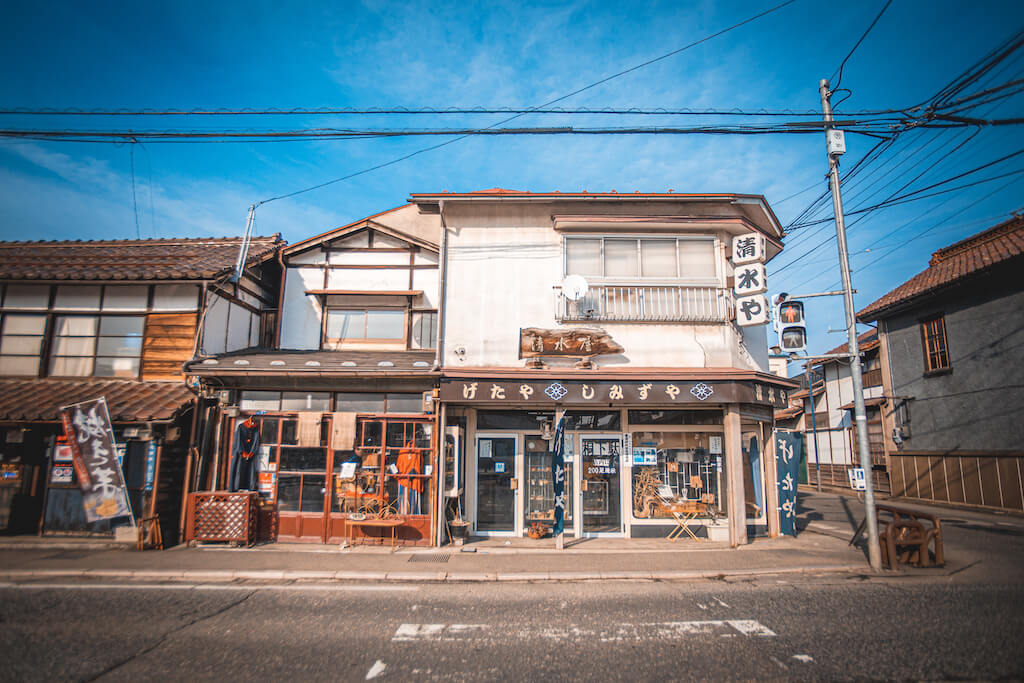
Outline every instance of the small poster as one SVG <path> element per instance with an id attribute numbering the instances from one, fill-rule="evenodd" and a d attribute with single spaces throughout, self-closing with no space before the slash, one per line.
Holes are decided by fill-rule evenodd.
<path id="1" fill-rule="evenodd" d="M 718 455 L 722 454 L 722 436 L 718 435 L 714 435 L 709 437 L 709 453 Z"/>
<path id="2" fill-rule="evenodd" d="M 265 444 L 260 446 L 259 453 L 259 460 L 257 466 L 257 471 L 271 471 L 270 465 L 271 445 Z"/>
<path id="3" fill-rule="evenodd" d="M 357 463 L 353 462 L 347 462 L 342 464 L 339 476 L 342 479 L 352 479 L 355 477 L 356 467 Z"/>
<path id="4" fill-rule="evenodd" d="M 866 480 L 864 468 L 852 468 L 848 470 L 848 474 L 851 488 L 856 491 L 866 491 Z"/>
<path id="5" fill-rule="evenodd" d="M 55 465 L 52 470 L 50 484 L 69 484 L 72 482 L 73 470 L 73 466 L 69 464 L 65 465 Z"/>
<path id="6" fill-rule="evenodd" d="M 57 444 L 54 453 L 54 462 L 67 463 L 72 462 L 72 450 L 70 444 Z"/>
<path id="7" fill-rule="evenodd" d="M 480 458 L 492 458 L 492 441 L 485 439 L 479 442 L 480 450 Z"/>
<path id="8" fill-rule="evenodd" d="M 633 466 L 653 465 L 657 465 L 657 449 L 654 447 L 642 447 L 638 446 L 633 448 Z"/>
<path id="9" fill-rule="evenodd" d="M 494 462 L 494 473 L 505 473 L 505 462 Z"/>

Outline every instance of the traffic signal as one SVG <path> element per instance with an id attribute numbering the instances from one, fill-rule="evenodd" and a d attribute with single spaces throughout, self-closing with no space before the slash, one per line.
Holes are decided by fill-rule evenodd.
<path id="1" fill-rule="evenodd" d="M 777 327 L 779 334 L 779 346 L 785 353 L 795 353 L 805 351 L 807 346 L 807 334 L 804 315 L 804 305 L 801 301 L 785 300 L 778 304 L 777 313 Z"/>

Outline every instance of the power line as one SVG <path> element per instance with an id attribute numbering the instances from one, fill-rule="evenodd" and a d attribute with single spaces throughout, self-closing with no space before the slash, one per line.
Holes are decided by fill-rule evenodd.
<path id="1" fill-rule="evenodd" d="M 533 109 L 543 109 L 599 85 L 692 48 L 716 37 L 722 35 L 792 4 L 796 0 L 788 0 L 720 31 L 661 56 L 612 75 L 565 95 L 544 103 Z M 291 197 L 318 189 L 401 162 L 420 154 L 435 150 L 462 140 L 466 136 L 460 136 L 439 144 L 420 149 L 392 160 L 309 187 L 260 201 L 256 205 Z M 502 125 L 526 113 L 522 113 L 498 122 L 495 126 Z"/>
<path id="2" fill-rule="evenodd" d="M 893 0 L 888 0 L 878 14 L 858 40 L 829 80 L 832 81 L 838 72 L 838 80 L 835 81 L 835 85 L 832 91 L 834 92 L 838 90 L 843 77 L 843 69 L 850 58 L 874 27 L 891 4 Z"/>
<path id="3" fill-rule="evenodd" d="M 550 108 L 484 107 L 437 107 L 361 107 L 278 108 L 164 109 L 127 109 L 111 110 L 107 109 L 55 108 L 34 109 L 26 108 L 0 109 L 0 115 L 26 116 L 125 117 L 161 116 L 271 116 L 372 115 L 481 115 L 504 114 L 579 115 L 705 116 L 792 117 L 821 117 L 821 111 L 796 109 L 748 110 L 737 108 L 711 108 L 701 109 L 679 108 Z M 846 116 L 875 116 L 906 114 L 903 109 L 847 111 Z"/>

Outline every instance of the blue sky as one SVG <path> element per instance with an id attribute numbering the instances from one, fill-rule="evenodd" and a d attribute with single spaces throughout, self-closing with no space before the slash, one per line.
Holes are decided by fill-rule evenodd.
<path id="1" fill-rule="evenodd" d="M 343 3 L 17 3 L 7 6 L 0 32 L 3 108 L 210 108 L 534 106 L 686 45 L 773 6 L 774 2 L 401 3 L 368 1 Z M 243 230 L 248 204 L 345 176 L 441 141 L 435 138 L 222 144 L 116 145 L 0 140 L 0 236 L 4 239 L 135 238 L 131 162 L 134 155 L 138 231 L 143 237 L 237 235 Z M 822 192 L 827 168 L 822 135 L 798 136 L 553 136 L 471 138 L 323 189 L 261 206 L 256 219 L 259 234 L 278 232 L 292 242 L 404 202 L 410 193 L 499 187 L 533 190 L 728 192 L 764 194 L 786 224 Z M 723 108 L 817 110 L 819 78 L 831 76 L 884 2 L 821 3 L 802 0 L 707 43 L 605 83 L 560 103 L 564 107 Z M 1018 2 L 895 1 L 845 67 L 842 85 L 854 91 L 837 111 L 910 106 L 926 99 L 1024 24 L 1024 7 Z M 932 250 L 992 225 L 1023 206 L 1021 175 L 877 212 L 849 230 L 858 306 L 865 305 L 924 268 Z M 875 203 L 937 161 L 910 189 L 926 186 L 1020 148 L 1021 127 L 984 130 L 966 142 L 969 131 L 909 133 L 845 192 L 847 210 Z M 347 116 L 129 120 L 2 116 L 4 127 L 269 128 L 320 126 L 423 127 L 490 126 L 505 117 L 491 116 Z M 828 225 L 794 231 L 772 269 L 772 291 L 818 291 L 838 285 L 834 241 L 786 266 L 833 231 Z M 811 350 L 819 353 L 846 340 L 825 330 L 844 326 L 841 304 L 838 299 L 810 303 Z M 551 116 L 527 115 L 514 126 L 678 124 L 667 117 Z M 876 141 L 850 134 L 844 169 L 866 153 Z M 1021 96 L 981 110 L 994 117 L 1022 116 Z M 1022 77 L 1024 55 L 1006 62 L 992 84 Z M 1022 167 L 1018 158 L 992 168 L 988 176 Z"/>

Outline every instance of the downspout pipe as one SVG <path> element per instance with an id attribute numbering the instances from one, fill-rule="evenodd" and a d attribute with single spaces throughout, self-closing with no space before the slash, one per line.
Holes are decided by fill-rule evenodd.
<path id="1" fill-rule="evenodd" d="M 446 317 L 447 272 L 448 250 L 447 226 L 444 213 L 446 201 L 442 198 L 439 202 L 439 214 L 441 226 L 439 295 L 438 326 L 435 361 L 431 370 L 435 372 L 441 370 L 444 354 Z"/>

